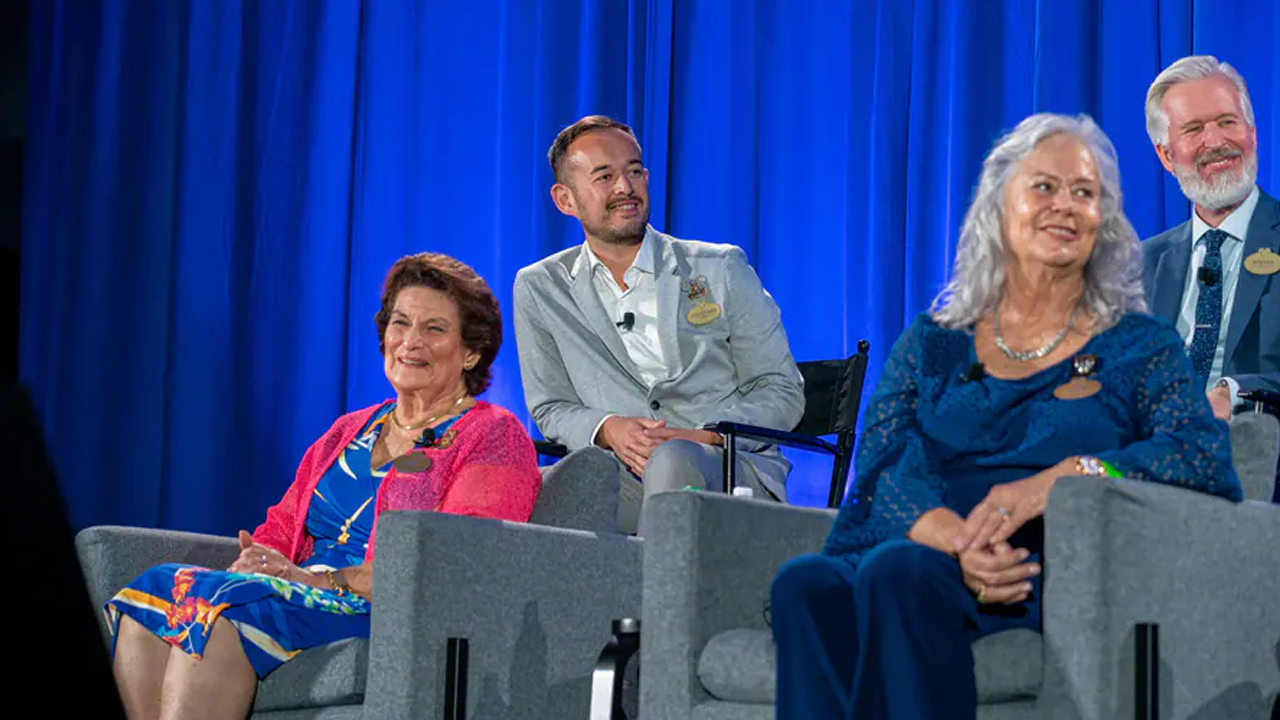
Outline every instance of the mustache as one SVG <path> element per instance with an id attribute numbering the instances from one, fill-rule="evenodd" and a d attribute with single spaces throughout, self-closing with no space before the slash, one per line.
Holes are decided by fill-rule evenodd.
<path id="1" fill-rule="evenodd" d="M 1236 149 L 1228 148 L 1222 148 L 1204 153 L 1196 158 L 1196 165 L 1197 169 L 1201 169 L 1207 164 L 1221 160 L 1238 158 L 1243 156 L 1242 152 Z"/>

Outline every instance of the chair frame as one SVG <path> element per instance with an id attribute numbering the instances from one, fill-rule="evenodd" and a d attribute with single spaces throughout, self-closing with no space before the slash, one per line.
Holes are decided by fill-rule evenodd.
<path id="1" fill-rule="evenodd" d="M 835 444 L 818 436 L 733 422 L 720 422 L 707 424 L 702 428 L 721 434 L 724 438 L 724 491 L 731 494 L 737 483 L 736 473 L 737 439 L 746 438 L 833 456 L 833 466 L 829 488 L 827 507 L 838 508 L 843 500 L 853 462 L 853 450 L 856 437 L 859 411 L 868 363 L 869 342 L 864 339 L 857 343 L 857 352 L 843 360 L 841 390 L 833 400 L 835 406 L 820 409 L 830 417 L 828 426 L 836 437 Z M 830 361 L 812 361 L 798 364 L 803 376 L 808 369 L 824 366 Z M 806 416 L 818 410 L 806 404 Z M 803 418 L 797 428 L 805 426 Z"/>

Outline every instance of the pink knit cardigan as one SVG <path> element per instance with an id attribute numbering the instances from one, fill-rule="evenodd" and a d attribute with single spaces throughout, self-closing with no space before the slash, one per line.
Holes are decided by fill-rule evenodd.
<path id="1" fill-rule="evenodd" d="M 386 510 L 423 510 L 523 522 L 529 519 L 542 482 L 535 451 L 526 430 L 514 416 L 505 409 L 480 401 L 453 425 L 436 446 L 414 450 L 432 458 L 431 467 L 420 473 L 402 473 L 392 468 L 379 486 L 374 507 L 374 540 L 379 516 Z M 293 482 L 279 503 L 268 510 L 266 520 L 252 533 L 255 541 L 281 552 L 297 565 L 312 555 L 315 540 L 305 530 L 307 514 L 316 486 L 340 452 L 388 401 L 341 416 L 304 454 Z M 371 541 L 365 555 L 366 562 L 372 560 L 375 542 Z"/>

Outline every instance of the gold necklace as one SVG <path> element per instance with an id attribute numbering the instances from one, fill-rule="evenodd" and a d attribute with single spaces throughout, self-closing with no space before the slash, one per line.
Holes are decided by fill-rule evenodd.
<path id="1" fill-rule="evenodd" d="M 395 408 L 388 414 L 393 425 L 400 430 L 404 432 L 413 432 L 421 429 L 436 421 L 449 416 L 459 406 L 469 397 L 465 394 L 443 412 L 426 420 L 420 424 L 409 426 L 404 425 L 399 422 L 396 417 Z"/>

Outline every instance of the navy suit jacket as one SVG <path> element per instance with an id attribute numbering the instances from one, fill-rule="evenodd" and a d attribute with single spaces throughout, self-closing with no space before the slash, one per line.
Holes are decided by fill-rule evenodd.
<path id="1" fill-rule="evenodd" d="M 1280 392 L 1280 274 L 1256 275 L 1245 269 L 1242 264 L 1226 337 L 1223 375 L 1234 378 L 1242 389 L 1263 389 Z M 1191 219 L 1143 242 L 1144 278 L 1147 300 L 1151 313 L 1176 324 L 1180 310 L 1192 256 Z M 1265 246 L 1280 255 L 1280 202 L 1262 191 L 1249 225 L 1243 257 L 1247 258 Z"/>

